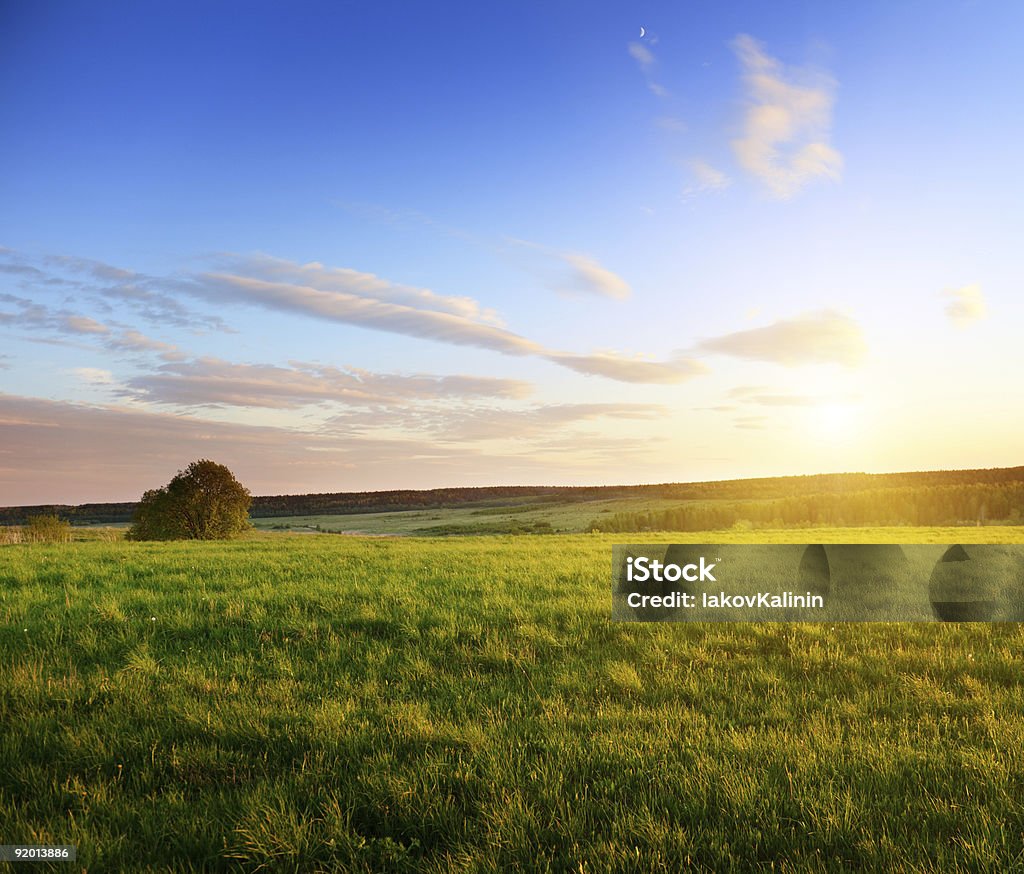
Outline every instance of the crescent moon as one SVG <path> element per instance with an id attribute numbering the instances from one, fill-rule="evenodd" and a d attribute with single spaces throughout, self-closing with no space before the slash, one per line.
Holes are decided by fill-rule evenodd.
<path id="1" fill-rule="evenodd" d="M 645 35 L 645 28 L 641 25 L 640 32 L 640 38 L 643 38 Z"/>

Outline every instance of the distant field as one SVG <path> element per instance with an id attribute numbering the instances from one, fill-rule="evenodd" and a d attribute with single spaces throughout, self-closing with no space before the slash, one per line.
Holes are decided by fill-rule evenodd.
<path id="1" fill-rule="evenodd" d="M 676 499 L 623 498 L 591 501 L 557 501 L 530 499 L 521 500 L 509 499 L 499 504 L 488 502 L 466 507 L 370 513 L 328 514 L 252 518 L 252 522 L 257 531 L 289 531 L 303 533 L 314 531 L 376 535 L 442 536 L 448 534 L 577 533 L 588 531 L 592 522 L 612 514 L 626 512 L 653 512 L 679 507 L 680 501 Z M 76 525 L 78 530 L 126 530 L 129 522 Z"/>
<path id="2" fill-rule="evenodd" d="M 609 622 L 609 535 L 391 539 L 266 535 L 231 543 L 132 544 L 124 541 L 0 547 L 0 830 L 3 841 L 74 843 L 80 848 L 77 870 L 274 871 L 611 871 L 776 869 L 1009 870 L 1024 861 L 1024 632 L 1017 625 L 629 625 Z M 848 529 L 687 535 L 692 542 L 1024 542 L 1021 529 Z"/>
<path id="3" fill-rule="evenodd" d="M 254 527 L 261 531 L 320 532 L 377 535 L 433 536 L 550 533 L 585 533 L 617 514 L 655 514 L 685 505 L 677 499 L 620 498 L 594 501 L 525 501 L 494 506 L 479 506 L 371 513 L 289 516 L 252 519 Z M 748 525 L 736 527 L 741 537 L 768 537 L 770 542 L 777 542 L 776 531 L 805 529 L 765 528 L 752 532 Z M 988 525 L 981 528 L 990 533 L 985 536 L 987 542 L 1000 542 L 1000 531 L 1013 529 L 1003 525 Z M 647 532 L 618 533 L 619 542 L 647 538 Z M 962 526 L 944 530 L 962 531 L 976 526 Z M 860 527 L 846 530 L 862 532 L 875 529 Z M 807 542 L 805 534 L 803 538 L 791 542 Z M 818 527 L 806 530 L 830 530 Z M 686 535 L 692 541 L 693 531 Z"/>
<path id="4" fill-rule="evenodd" d="M 625 498 L 608 500 L 565 502 L 548 502 L 527 501 L 499 506 L 474 507 L 337 515 L 290 516 L 252 519 L 256 528 L 262 530 L 322 531 L 370 534 L 391 534 L 432 536 L 448 534 L 555 533 L 579 533 L 588 530 L 592 521 L 601 519 L 603 515 L 625 512 L 651 512 L 679 506 L 680 500 L 663 499 Z"/>

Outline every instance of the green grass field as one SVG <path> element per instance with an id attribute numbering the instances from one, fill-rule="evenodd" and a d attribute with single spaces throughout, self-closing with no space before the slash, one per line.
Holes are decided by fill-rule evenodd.
<path id="1" fill-rule="evenodd" d="M 434 538 L 366 538 L 260 534 L 240 542 L 149 544 L 114 541 L 0 546 L 0 843 L 70 843 L 78 846 L 76 870 L 275 871 L 471 871 L 836 870 L 1000 871 L 1024 868 L 1024 634 L 1020 625 L 858 624 L 636 625 L 610 622 L 610 547 L 624 538 L 607 535 Z M 868 529 L 644 535 L 647 542 L 1024 542 L 1024 528 Z"/>
<path id="2" fill-rule="evenodd" d="M 480 505 L 461 507 L 373 513 L 295 516 L 256 518 L 251 521 L 258 530 L 290 530 L 298 532 L 317 530 L 332 533 L 427 536 L 457 534 L 545 533 L 549 532 L 580 533 L 589 530 L 590 524 L 606 515 L 625 512 L 654 512 L 677 507 L 682 503 L 675 499 L 626 498 L 617 499 L 576 501 L 540 501 L 533 498 L 520 501 L 510 499 L 493 506 Z"/>

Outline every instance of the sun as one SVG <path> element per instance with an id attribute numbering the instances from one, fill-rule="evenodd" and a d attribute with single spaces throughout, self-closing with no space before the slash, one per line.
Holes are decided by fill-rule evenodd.
<path id="1" fill-rule="evenodd" d="M 850 402 L 829 401 L 818 404 L 810 410 L 810 425 L 813 432 L 821 438 L 834 442 L 844 442 L 857 438 L 862 426 L 862 416 L 859 406 Z"/>

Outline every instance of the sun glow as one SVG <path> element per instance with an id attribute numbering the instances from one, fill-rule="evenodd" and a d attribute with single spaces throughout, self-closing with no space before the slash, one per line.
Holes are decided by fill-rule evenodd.
<path id="1" fill-rule="evenodd" d="M 822 403 L 811 409 L 809 426 L 814 433 L 821 438 L 836 442 L 846 442 L 854 439 L 862 432 L 863 422 L 862 411 L 858 405 L 846 402 L 830 402 Z"/>

